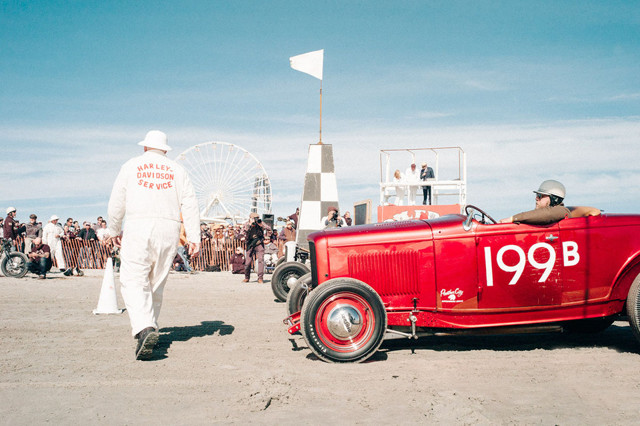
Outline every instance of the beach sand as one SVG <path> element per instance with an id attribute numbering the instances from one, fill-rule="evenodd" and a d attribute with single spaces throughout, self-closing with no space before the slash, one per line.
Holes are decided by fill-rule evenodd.
<path id="1" fill-rule="evenodd" d="M 390 340 L 365 364 L 328 364 L 312 355 L 301 335 L 289 336 L 282 322 L 286 309 L 283 303 L 276 303 L 268 282 L 241 284 L 242 276 L 225 273 L 171 274 L 165 292 L 160 324 L 161 337 L 153 361 L 134 361 L 134 345 L 127 314 L 93 316 L 100 292 L 103 271 L 88 271 L 85 277 L 68 277 L 51 273 L 46 280 L 37 280 L 31 274 L 21 279 L 0 278 L 0 412 L 2 424 L 197 424 L 222 423 L 299 424 L 408 424 L 412 423 L 465 424 L 636 424 L 640 416 L 640 381 L 636 377 L 640 360 L 640 348 L 626 322 L 618 322 L 599 335 L 548 334 L 482 337 L 430 337 L 418 341 Z M 118 290 L 119 306 L 124 307 Z"/>

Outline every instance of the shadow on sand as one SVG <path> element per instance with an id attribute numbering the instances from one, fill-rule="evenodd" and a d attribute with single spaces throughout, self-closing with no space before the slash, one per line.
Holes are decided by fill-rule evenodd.
<path id="1" fill-rule="evenodd" d="M 459 352 L 481 350 L 516 352 L 539 350 L 550 350 L 581 348 L 607 348 L 622 353 L 631 353 L 640 354 L 640 345 L 633 334 L 629 326 L 619 321 L 602 332 L 590 334 L 586 333 L 550 333 L 528 334 L 513 334 L 482 336 L 441 336 L 423 337 L 417 340 L 395 339 L 384 341 L 378 351 L 369 358 L 365 363 L 385 361 L 395 352 L 408 350 L 412 353 L 417 353 L 423 351 L 448 351 Z M 294 339 L 290 339 L 294 351 L 310 350 L 307 346 L 298 346 Z M 312 353 L 308 353 L 305 358 L 315 361 L 322 361 Z"/>
<path id="2" fill-rule="evenodd" d="M 154 350 L 153 355 L 150 361 L 159 360 L 167 358 L 167 353 L 169 348 L 173 342 L 182 342 L 190 340 L 192 338 L 211 336 L 217 333 L 221 336 L 230 335 L 235 329 L 233 325 L 226 324 L 222 321 L 203 321 L 200 325 L 176 327 L 166 327 L 159 330 L 160 334 L 158 342 Z"/>
<path id="3" fill-rule="evenodd" d="M 417 340 L 409 341 L 402 339 L 384 341 L 379 351 L 391 352 L 408 349 L 414 352 L 422 350 L 445 351 L 466 351 L 479 350 L 514 351 L 551 350 L 577 348 L 607 348 L 622 353 L 640 353 L 640 346 L 629 327 L 620 322 L 609 327 L 603 332 L 590 334 L 586 333 L 553 333 L 475 336 L 441 336 L 425 337 Z"/>

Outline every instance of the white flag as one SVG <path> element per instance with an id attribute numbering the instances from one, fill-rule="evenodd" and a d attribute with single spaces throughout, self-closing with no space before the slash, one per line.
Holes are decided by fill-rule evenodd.
<path id="1" fill-rule="evenodd" d="M 290 58 L 290 64 L 293 69 L 309 74 L 321 80 L 323 79 L 323 57 L 324 49 L 291 57 Z"/>

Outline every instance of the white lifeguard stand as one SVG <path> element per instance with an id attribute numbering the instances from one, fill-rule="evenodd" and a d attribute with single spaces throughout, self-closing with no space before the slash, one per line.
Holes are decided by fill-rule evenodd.
<path id="1" fill-rule="evenodd" d="M 385 149 L 380 151 L 380 204 L 378 208 L 378 221 L 394 220 L 425 217 L 431 218 L 452 213 L 459 213 L 466 202 L 467 179 L 466 160 L 466 154 L 460 146 L 444 147 L 405 149 Z M 422 162 L 426 162 L 434 171 L 434 178 L 424 181 L 409 181 L 405 179 L 399 182 L 393 181 L 394 170 L 398 170 L 404 175 L 406 170 L 412 163 L 416 164 L 416 171 L 420 171 Z M 423 193 L 422 188 L 426 186 L 431 187 L 431 205 L 422 205 Z M 409 191 L 416 191 L 415 204 L 411 206 L 405 197 Z"/>

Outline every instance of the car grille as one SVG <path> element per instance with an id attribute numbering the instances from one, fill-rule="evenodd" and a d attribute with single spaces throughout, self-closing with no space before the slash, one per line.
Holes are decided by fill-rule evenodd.
<path id="1" fill-rule="evenodd" d="M 315 288 L 318 284 L 317 270 L 315 245 L 313 242 L 309 241 L 309 259 L 311 267 L 311 271 L 312 287 Z"/>
<path id="2" fill-rule="evenodd" d="M 374 288 L 381 295 L 391 296 L 394 295 L 410 295 L 417 294 L 418 290 L 418 251 L 406 250 L 395 252 L 378 252 L 361 254 L 349 255 L 348 260 L 349 276 L 362 281 Z"/>

